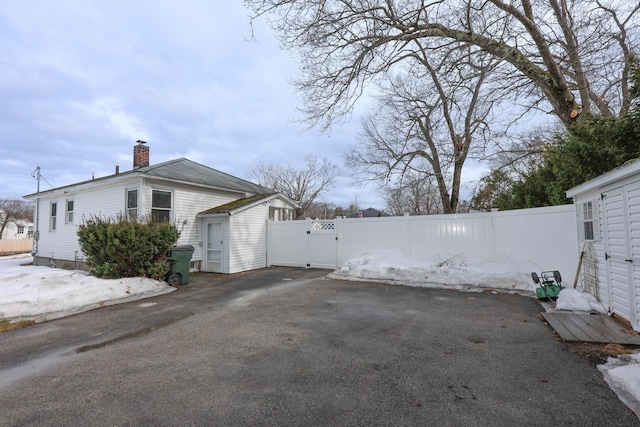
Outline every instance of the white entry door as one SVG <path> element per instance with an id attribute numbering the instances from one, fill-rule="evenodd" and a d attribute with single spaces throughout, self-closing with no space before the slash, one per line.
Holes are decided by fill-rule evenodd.
<path id="1" fill-rule="evenodd" d="M 223 226 L 221 222 L 206 223 L 206 234 L 207 238 L 206 243 L 206 271 L 211 272 L 223 272 Z"/>

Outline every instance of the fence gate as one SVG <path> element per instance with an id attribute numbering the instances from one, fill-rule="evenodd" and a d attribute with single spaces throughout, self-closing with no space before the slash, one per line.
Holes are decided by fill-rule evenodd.
<path id="1" fill-rule="evenodd" d="M 269 221 L 268 255 L 268 265 L 332 269 L 337 269 L 337 226 L 335 220 L 315 220 L 307 219 L 298 221 Z"/>
<path id="2" fill-rule="evenodd" d="M 307 267 L 312 268 L 337 269 L 337 235 L 336 224 L 334 220 L 307 220 L 308 224 L 308 228 L 307 232 L 308 238 L 308 258 Z"/>

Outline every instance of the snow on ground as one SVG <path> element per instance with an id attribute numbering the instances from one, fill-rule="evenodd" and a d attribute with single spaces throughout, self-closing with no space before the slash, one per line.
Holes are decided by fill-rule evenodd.
<path id="1" fill-rule="evenodd" d="M 109 280 L 97 279 L 84 272 L 23 265 L 31 262 L 31 256 L 21 255 L 12 257 L 0 257 L 0 319 L 33 319 L 40 321 L 53 319 L 107 305 L 168 293 L 176 289 L 162 282 L 139 278 Z M 531 278 L 531 272 L 541 272 L 540 267 L 531 261 L 514 259 L 507 256 L 468 258 L 460 254 L 432 256 L 428 258 L 406 256 L 399 250 L 366 252 L 348 261 L 337 270 L 329 274 L 328 278 L 359 281 L 373 281 L 392 284 L 473 291 L 516 292 L 534 297 L 536 287 Z M 598 367 L 611 388 L 636 414 L 640 414 L 640 354 L 609 359 L 608 363 Z M 554 310 L 606 312 L 604 307 L 590 294 L 570 288 L 561 291 Z"/>
<path id="2" fill-rule="evenodd" d="M 413 286 L 478 291 L 490 288 L 534 294 L 536 286 L 531 279 L 531 272 L 541 270 L 535 263 L 525 260 L 518 260 L 505 256 L 467 258 L 459 254 L 424 257 L 408 256 L 398 249 L 366 252 L 344 263 L 340 268 L 329 275 L 329 278 L 364 281 L 372 281 Z"/>
<path id="3" fill-rule="evenodd" d="M 176 289 L 163 282 L 142 278 L 130 278 L 111 280 L 98 279 L 83 271 L 75 271 L 23 264 L 32 263 L 31 255 L 18 255 L 9 257 L 0 257 L 0 319 L 32 319 L 38 321 L 50 320 L 108 305 L 167 293 Z"/>

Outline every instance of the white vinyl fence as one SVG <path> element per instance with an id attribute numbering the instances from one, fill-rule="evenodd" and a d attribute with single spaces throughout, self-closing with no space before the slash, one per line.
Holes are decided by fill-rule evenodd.
<path id="1" fill-rule="evenodd" d="M 365 251 L 398 248 L 406 254 L 419 256 L 460 254 L 469 257 L 503 255 L 507 259 L 522 259 L 534 262 L 543 270 L 559 270 L 567 282 L 572 279 L 577 268 L 579 251 L 576 215 L 574 205 L 548 207 L 499 212 L 446 215 L 413 216 L 322 220 L 286 221 L 269 221 L 268 265 L 334 269 Z"/>

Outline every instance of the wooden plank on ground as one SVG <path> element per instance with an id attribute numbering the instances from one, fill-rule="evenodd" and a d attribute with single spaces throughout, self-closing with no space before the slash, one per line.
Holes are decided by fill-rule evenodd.
<path id="1" fill-rule="evenodd" d="M 562 320 L 562 319 L 555 315 L 555 313 L 542 313 L 542 315 L 549 324 L 560 336 L 563 340 L 572 341 L 583 341 L 589 338 L 582 335 L 579 337 L 574 334 L 572 330 L 568 328 Z"/>
<path id="2" fill-rule="evenodd" d="M 631 341 L 640 343 L 640 337 L 624 332 L 629 330 L 629 328 L 619 322 L 615 319 L 604 315 L 592 315 L 587 313 L 583 313 L 578 315 L 581 319 L 600 332 L 608 338 L 611 342 L 625 344 Z"/>
<path id="3" fill-rule="evenodd" d="M 552 312 L 541 314 L 549 324 L 560 336 L 565 341 L 572 341 L 627 344 L 640 346 L 640 336 L 630 333 L 626 333 L 627 328 L 611 317 L 603 314 L 575 313 L 564 313 Z"/>

